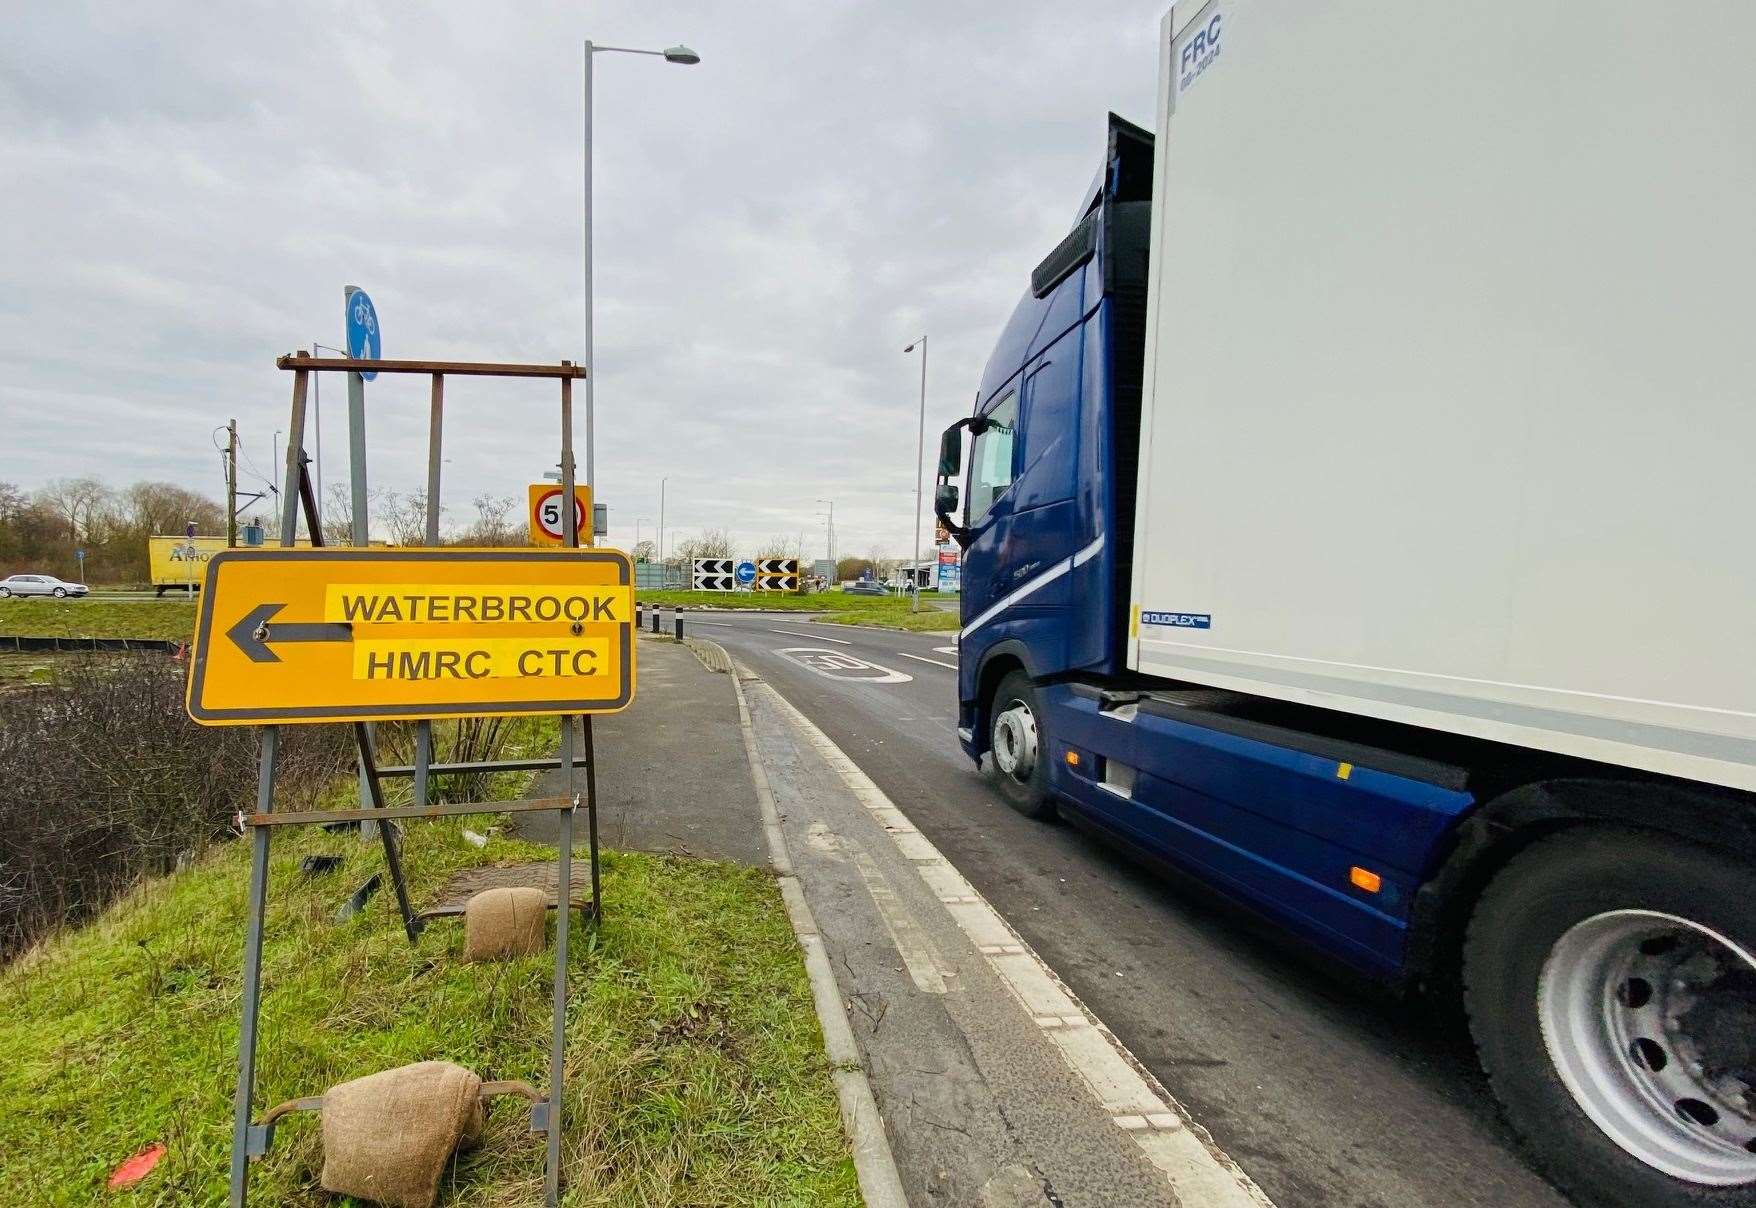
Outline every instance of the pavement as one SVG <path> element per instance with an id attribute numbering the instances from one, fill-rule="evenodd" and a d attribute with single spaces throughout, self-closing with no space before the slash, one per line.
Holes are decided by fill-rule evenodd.
<path id="1" fill-rule="evenodd" d="M 634 702 L 623 712 L 593 719 L 598 775 L 600 843 L 605 847 L 723 859 L 750 865 L 766 865 L 767 859 L 755 792 L 749 776 L 737 702 L 724 676 L 714 676 L 688 648 L 668 639 L 642 635 L 636 651 L 637 689 Z M 545 812 L 519 815 L 518 833 L 535 841 L 553 843 L 558 836 L 559 815 Z M 539 775 L 531 796 L 563 795 L 566 775 L 559 771 Z M 574 825 L 575 848 L 587 842 L 582 817 Z M 579 772 L 577 785 L 583 792 L 584 774 Z"/>
<path id="2" fill-rule="evenodd" d="M 851 1031 L 901 1186 L 910 1203 L 1005 1208 L 1027 1205 L 1349 1206 L 1454 1205 L 1464 1208 L 1563 1208 L 1565 1202 L 1519 1156 L 1457 1027 L 1314 958 L 1199 888 L 1152 875 L 1074 828 L 1033 822 L 1008 809 L 955 744 L 955 637 L 820 624 L 790 614 L 684 614 L 700 655 L 667 639 L 642 639 L 637 704 L 597 723 L 605 844 L 774 864 L 808 922 L 800 932 L 809 959 L 820 943 L 835 985 L 818 997 Z"/>

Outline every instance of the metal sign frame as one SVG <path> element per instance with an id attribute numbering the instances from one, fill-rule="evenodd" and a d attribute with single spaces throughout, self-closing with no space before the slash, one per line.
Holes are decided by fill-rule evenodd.
<path id="1" fill-rule="evenodd" d="M 361 775 L 361 809 L 273 812 L 280 734 L 279 724 L 262 725 L 256 809 L 240 819 L 251 831 L 252 854 L 243 976 L 243 995 L 230 1174 L 230 1205 L 246 1208 L 250 1161 L 266 1154 L 272 1143 L 276 1121 L 252 1119 L 261 993 L 261 963 L 271 836 L 276 826 L 360 822 L 363 831 L 376 824 L 405 932 L 413 944 L 425 924 L 410 905 L 395 820 L 491 812 L 556 811 L 560 813 L 550 1073 L 547 1095 L 532 1107 L 531 1130 L 546 1133 L 545 1204 L 555 1208 L 559 1187 L 574 812 L 583 802 L 575 779 L 580 768 L 586 773 L 583 797 L 589 832 L 590 899 L 582 910 L 583 922 L 601 923 L 600 869 L 592 713 L 561 713 L 561 758 L 454 764 L 433 763 L 431 720 L 417 721 L 414 764 L 404 768 L 378 766 L 371 722 L 350 721 Z M 567 360 L 557 365 L 506 364 L 315 357 L 301 352 L 277 358 L 276 367 L 295 373 L 286 447 L 287 483 L 281 518 L 281 547 L 294 548 L 301 509 L 314 548 L 323 546 L 323 531 L 304 447 L 307 388 L 313 372 L 346 372 L 352 382 L 380 373 L 428 375 L 432 381 L 428 451 L 426 543 L 437 546 L 439 509 L 444 380 L 448 375 L 560 380 L 562 492 L 571 496 L 575 480 L 572 431 L 572 383 L 587 371 Z M 429 804 L 432 776 L 460 772 L 558 769 L 566 771 L 563 796 L 499 802 Z M 365 495 L 363 408 L 350 418 L 354 498 Z M 391 775 L 412 777 L 415 805 L 386 807 L 382 781 Z M 580 545 L 574 509 L 565 509 L 566 546 Z M 355 514 L 356 534 L 364 516 Z"/>

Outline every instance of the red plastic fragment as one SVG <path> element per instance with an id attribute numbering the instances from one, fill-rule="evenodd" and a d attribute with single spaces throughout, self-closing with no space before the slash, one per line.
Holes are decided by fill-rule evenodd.
<path id="1" fill-rule="evenodd" d="M 155 1143 L 132 1155 L 117 1167 L 108 1180 L 108 1189 L 115 1190 L 131 1186 L 143 1180 L 156 1166 L 167 1152 L 166 1145 Z"/>

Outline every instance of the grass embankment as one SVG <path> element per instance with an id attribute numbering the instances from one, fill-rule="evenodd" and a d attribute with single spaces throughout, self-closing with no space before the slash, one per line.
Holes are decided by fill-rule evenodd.
<path id="1" fill-rule="evenodd" d="M 563 1203 L 570 1205 L 858 1205 L 859 1198 L 803 966 L 774 881 L 757 871 L 712 862 L 613 852 L 605 858 L 606 925 L 598 935 L 573 928 Z M 107 1202 L 103 1181 L 123 1158 L 156 1141 L 168 1146 L 167 1158 L 129 1197 L 140 1204 L 219 1204 L 225 1196 L 237 1038 L 248 843 L 221 847 L 187 872 L 144 886 L 85 929 L 51 940 L 0 972 L 0 1160 L 7 1202 L 61 1205 Z M 311 827 L 276 835 L 265 946 L 256 1111 L 366 1073 L 432 1057 L 459 1061 L 485 1078 L 518 1078 L 546 1087 L 553 951 L 508 963 L 469 965 L 461 960 L 462 921 L 435 921 L 412 948 L 402 935 L 388 887 L 353 921 L 333 922 L 338 902 L 382 861 L 379 848 Z M 494 1099 L 484 1142 L 447 1171 L 440 1198 L 447 1206 L 540 1204 L 544 1137 L 530 1133 L 522 1100 Z M 496 836 L 478 851 L 460 833 L 484 818 L 412 823 L 403 856 L 416 902 L 425 900 L 454 869 L 553 853 Z M 300 1112 L 281 1123 L 272 1154 L 252 1170 L 253 1203 L 333 1205 L 316 1181 L 322 1160 L 315 1115 Z M 296 869 L 299 857 L 319 851 L 345 855 L 345 869 L 307 882 Z"/>
<path id="2" fill-rule="evenodd" d="M 876 626 L 922 632 L 947 632 L 959 629 L 958 611 L 934 607 L 924 595 L 920 612 L 911 612 L 907 597 L 873 597 L 833 591 L 802 595 L 750 592 L 641 591 L 636 596 L 641 603 L 666 607 L 714 607 L 730 609 L 763 609 L 818 613 L 818 620 L 835 623 Z"/>
<path id="3" fill-rule="evenodd" d="M 192 639 L 195 621 L 195 604 L 181 598 L 122 600 L 106 599 L 80 599 L 0 598 L 0 636 L 134 638 L 186 641 Z"/>
<path id="4" fill-rule="evenodd" d="M 897 607 L 886 607 L 879 609 L 852 609 L 825 614 L 815 619 L 824 623 L 870 626 L 899 629 L 914 632 L 956 632 L 960 627 L 959 612 L 925 607 L 919 612 L 910 613 L 906 600 Z"/>

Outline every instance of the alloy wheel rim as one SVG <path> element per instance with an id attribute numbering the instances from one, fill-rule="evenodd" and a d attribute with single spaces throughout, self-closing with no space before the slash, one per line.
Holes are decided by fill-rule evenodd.
<path id="1" fill-rule="evenodd" d="M 994 752 L 996 763 L 1000 770 L 1019 783 L 1027 783 L 1034 771 L 1037 758 L 1038 736 L 1036 721 L 1028 705 L 1024 701 L 1014 700 L 996 716 Z"/>
<path id="2" fill-rule="evenodd" d="M 1654 1169 L 1695 1184 L 1730 1186 L 1756 1181 L 1756 1077 L 1737 1039 L 1756 1006 L 1756 958 L 1722 934 L 1678 916 L 1647 910 L 1619 910 L 1596 915 L 1573 926 L 1554 943 L 1538 979 L 1538 1015 L 1544 1040 L 1555 1069 L 1582 1111 L 1621 1148 Z"/>

